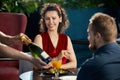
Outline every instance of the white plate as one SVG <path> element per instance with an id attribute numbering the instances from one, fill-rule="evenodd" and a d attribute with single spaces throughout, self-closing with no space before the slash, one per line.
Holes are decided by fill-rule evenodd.
<path id="1" fill-rule="evenodd" d="M 60 79 L 63 80 L 76 80 L 77 76 L 61 76 Z"/>

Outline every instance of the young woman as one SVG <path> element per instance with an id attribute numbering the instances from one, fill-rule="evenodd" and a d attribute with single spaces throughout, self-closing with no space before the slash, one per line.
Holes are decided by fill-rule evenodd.
<path id="1" fill-rule="evenodd" d="M 46 3 L 48 4 L 44 4 L 40 14 L 41 14 L 40 25 L 40 30 L 41 34 L 39 34 L 35 37 L 34 42 L 37 44 L 45 51 L 55 60 L 62 60 L 62 64 L 61 68 L 65 69 L 72 68 L 76 68 L 77 64 L 75 53 L 73 49 L 72 42 L 71 44 L 71 39 L 65 34 L 63 34 L 64 30 L 68 28 L 69 24 L 69 22 L 67 18 L 67 16 L 64 9 L 62 8 L 58 5 L 54 3 Z"/>

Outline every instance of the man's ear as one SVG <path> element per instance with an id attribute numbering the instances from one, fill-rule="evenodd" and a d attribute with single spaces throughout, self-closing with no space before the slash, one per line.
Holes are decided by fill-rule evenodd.
<path id="1" fill-rule="evenodd" d="M 101 35 L 98 31 L 96 35 L 97 38 L 101 38 Z"/>

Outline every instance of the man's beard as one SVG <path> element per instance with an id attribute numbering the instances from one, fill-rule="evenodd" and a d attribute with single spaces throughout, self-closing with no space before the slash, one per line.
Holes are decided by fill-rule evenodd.
<path id="1" fill-rule="evenodd" d="M 97 48 L 95 40 L 94 39 L 93 43 L 89 43 L 89 49 L 93 51 L 95 51 Z"/>

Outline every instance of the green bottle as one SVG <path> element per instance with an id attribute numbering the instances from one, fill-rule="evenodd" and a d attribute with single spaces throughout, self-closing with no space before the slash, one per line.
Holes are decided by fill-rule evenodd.
<path id="1" fill-rule="evenodd" d="M 49 55 L 36 44 L 31 41 L 27 36 L 21 33 L 19 36 L 19 38 L 23 41 L 26 46 L 28 46 L 28 48 L 34 57 L 38 57 L 44 61 L 44 62 L 49 63 L 52 59 Z"/>

